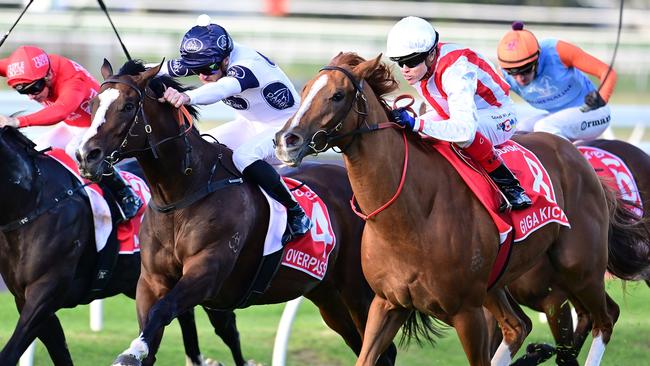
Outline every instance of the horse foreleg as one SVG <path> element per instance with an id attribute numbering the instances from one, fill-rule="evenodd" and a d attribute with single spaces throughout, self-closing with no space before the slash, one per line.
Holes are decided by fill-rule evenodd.
<path id="1" fill-rule="evenodd" d="M 395 306 L 387 300 L 375 295 L 370 307 L 363 340 L 362 348 L 355 366 L 369 365 L 375 365 L 380 356 L 387 348 L 391 343 L 400 328 L 408 318 L 412 310 Z"/>
<path id="2" fill-rule="evenodd" d="M 73 362 L 68 348 L 63 330 L 58 317 L 54 314 L 47 319 L 40 328 L 38 335 L 38 337 L 44 344 L 55 366 L 72 366 Z"/>
<path id="3" fill-rule="evenodd" d="M 61 297 L 54 294 L 66 292 L 62 288 L 51 286 L 50 282 L 29 285 L 25 291 L 26 298 L 23 300 L 16 298 L 15 302 L 20 315 L 16 326 L 13 333 L 0 353 L 0 365 L 13 365 L 17 364 L 21 356 L 38 335 L 44 322 L 48 321 L 59 307 L 56 301 L 60 301 Z"/>
<path id="4" fill-rule="evenodd" d="M 492 365 L 509 365 L 514 354 L 518 351 L 526 337 L 532 328 L 532 323 L 519 306 L 504 288 L 495 288 L 490 291 L 487 296 L 485 302 L 485 306 L 496 318 L 501 328 L 503 339 L 492 359 Z"/>
<path id="5" fill-rule="evenodd" d="M 486 320 L 483 312 L 481 308 L 468 308 L 453 315 L 449 320 L 455 329 L 469 362 L 469 365 L 476 366 L 486 366 L 490 365 L 490 358 L 488 333 Z"/>
<path id="6" fill-rule="evenodd" d="M 214 329 L 216 335 L 220 337 L 230 350 L 236 366 L 243 366 L 247 365 L 242 353 L 239 334 L 236 324 L 236 314 L 232 311 L 223 311 L 215 310 L 204 307 L 204 309 Z"/>

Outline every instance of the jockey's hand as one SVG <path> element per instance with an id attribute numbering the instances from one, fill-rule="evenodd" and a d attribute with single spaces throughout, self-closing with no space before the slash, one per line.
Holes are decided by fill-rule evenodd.
<path id="1" fill-rule="evenodd" d="M 158 100 L 162 102 L 167 102 L 173 105 L 174 107 L 179 108 L 183 105 L 190 103 L 190 98 L 187 94 L 180 92 L 174 88 L 168 87 L 165 91 L 163 97 Z"/>
<path id="2" fill-rule="evenodd" d="M 19 122 L 17 118 L 8 116 L 0 115 L 0 128 L 6 126 L 19 127 Z"/>
<path id="3" fill-rule="evenodd" d="M 396 108 L 398 109 L 391 110 L 391 114 L 396 123 L 409 129 L 414 131 L 415 122 L 415 118 L 411 116 L 405 108 Z"/>
<path id="4" fill-rule="evenodd" d="M 606 105 L 605 101 L 596 90 L 595 90 L 585 95 L 585 103 L 580 109 L 583 113 L 600 108 Z"/>

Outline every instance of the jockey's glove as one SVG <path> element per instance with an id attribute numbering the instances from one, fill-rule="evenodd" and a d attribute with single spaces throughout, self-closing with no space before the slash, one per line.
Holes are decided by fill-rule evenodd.
<path id="1" fill-rule="evenodd" d="M 598 109 L 606 105 L 605 101 L 598 92 L 599 91 L 595 90 L 590 92 L 585 96 L 584 105 L 580 109 L 583 113 Z"/>
<path id="2" fill-rule="evenodd" d="M 411 116 L 405 108 L 396 108 L 398 109 L 391 110 L 391 114 L 395 122 L 402 126 L 411 130 L 415 130 L 415 118 Z"/>

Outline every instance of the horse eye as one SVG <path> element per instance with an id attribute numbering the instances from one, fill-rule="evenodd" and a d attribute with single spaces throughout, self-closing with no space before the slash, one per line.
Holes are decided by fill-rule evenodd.
<path id="1" fill-rule="evenodd" d="M 124 105 L 124 110 L 128 112 L 132 111 L 135 107 L 135 105 L 134 104 L 129 102 Z"/>
<path id="2" fill-rule="evenodd" d="M 344 94 L 342 92 L 338 91 L 336 92 L 335 92 L 331 99 L 336 102 L 340 101 L 344 99 Z"/>

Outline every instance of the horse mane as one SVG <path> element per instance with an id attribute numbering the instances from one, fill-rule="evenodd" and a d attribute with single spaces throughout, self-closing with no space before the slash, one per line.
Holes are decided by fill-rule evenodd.
<path id="1" fill-rule="evenodd" d="M 173 77 L 166 75 L 162 75 L 154 78 L 150 81 L 148 86 L 154 93 L 157 99 L 161 97 L 167 87 L 171 87 L 181 92 L 185 92 L 194 88 L 185 86 Z M 116 76 L 127 75 L 136 76 L 145 71 L 147 68 L 142 60 L 129 60 L 121 67 Z M 186 108 L 192 117 L 198 118 L 199 112 L 196 106 L 190 105 L 185 105 Z"/>
<path id="2" fill-rule="evenodd" d="M 385 98 L 386 94 L 393 92 L 398 89 L 398 83 L 394 77 L 390 67 L 385 62 L 379 62 L 374 70 L 365 79 L 368 84 L 377 96 L 388 117 L 392 120 L 390 113 L 391 108 Z M 341 52 L 330 61 L 329 66 L 337 66 L 342 67 L 346 65 L 352 68 L 367 60 L 353 52 Z"/>

